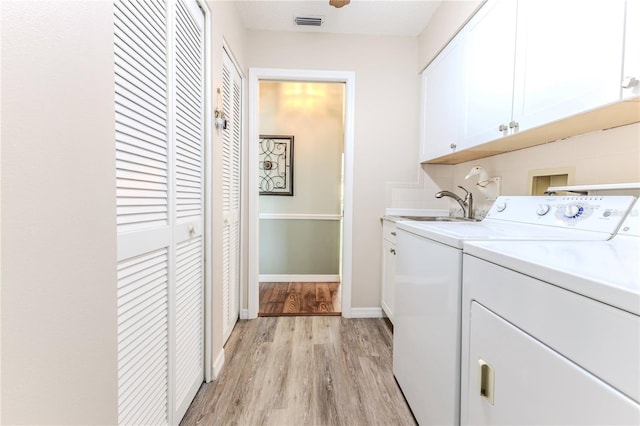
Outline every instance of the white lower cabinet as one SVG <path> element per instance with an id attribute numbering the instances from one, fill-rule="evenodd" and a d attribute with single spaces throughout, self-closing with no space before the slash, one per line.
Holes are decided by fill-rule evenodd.
<path id="1" fill-rule="evenodd" d="M 468 381 L 468 388 L 462 390 L 462 400 L 466 402 L 466 423 L 475 425 L 564 424 L 598 425 L 627 424 L 637 424 L 640 419 L 637 403 L 605 382 L 476 302 L 472 302 L 470 319 Z"/>
<path id="2" fill-rule="evenodd" d="M 394 221 L 383 220 L 382 261 L 381 306 L 384 312 L 392 323 L 394 319 L 394 303 L 395 281 L 396 242 L 396 235 L 397 229 Z"/>

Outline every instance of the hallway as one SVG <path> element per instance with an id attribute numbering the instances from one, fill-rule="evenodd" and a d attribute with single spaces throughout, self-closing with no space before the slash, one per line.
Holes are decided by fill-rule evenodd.
<path id="1" fill-rule="evenodd" d="M 259 425 L 416 425 L 414 420 L 392 374 L 392 334 L 383 319 L 347 319 L 339 317 L 264 317 L 253 320 L 238 322 L 225 348 L 227 361 L 218 380 L 202 386 L 182 422 L 183 426 L 220 424 Z"/>

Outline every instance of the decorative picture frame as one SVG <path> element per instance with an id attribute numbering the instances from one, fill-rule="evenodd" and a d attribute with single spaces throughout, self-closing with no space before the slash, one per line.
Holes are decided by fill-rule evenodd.
<path id="1" fill-rule="evenodd" d="M 270 135 L 260 135 L 259 144 L 259 195 L 276 195 L 293 196 L 293 150 L 294 136 Z"/>

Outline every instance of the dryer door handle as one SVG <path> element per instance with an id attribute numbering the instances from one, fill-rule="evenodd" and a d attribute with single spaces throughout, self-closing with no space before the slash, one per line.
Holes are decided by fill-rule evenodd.
<path id="1" fill-rule="evenodd" d="M 494 406 L 494 384 L 495 386 L 494 372 L 492 367 L 482 359 L 478 359 L 479 373 L 479 389 L 481 397 L 487 399 L 490 405 Z"/>

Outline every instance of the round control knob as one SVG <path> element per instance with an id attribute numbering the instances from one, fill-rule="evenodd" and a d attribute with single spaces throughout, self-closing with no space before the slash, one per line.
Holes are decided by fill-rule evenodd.
<path id="1" fill-rule="evenodd" d="M 570 218 L 576 218 L 582 214 L 584 210 L 582 206 L 571 204 L 573 205 L 568 205 L 565 209 L 565 217 Z"/>
<path id="2" fill-rule="evenodd" d="M 550 210 L 550 206 L 547 204 L 540 204 L 536 212 L 538 216 L 543 216 L 547 214 Z"/>
<path id="3" fill-rule="evenodd" d="M 500 203 L 496 205 L 496 210 L 499 212 L 501 212 L 505 210 L 507 206 L 506 203 Z"/>

